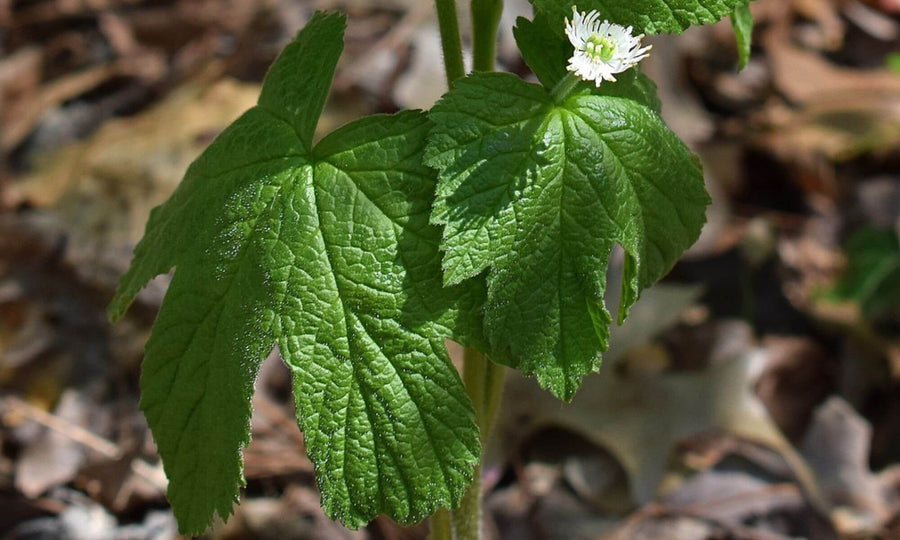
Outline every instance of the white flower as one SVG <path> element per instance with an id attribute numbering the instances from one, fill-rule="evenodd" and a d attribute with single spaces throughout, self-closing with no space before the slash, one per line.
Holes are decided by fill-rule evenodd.
<path id="1" fill-rule="evenodd" d="M 632 67 L 648 55 L 651 46 L 641 47 L 641 41 L 644 35 L 632 36 L 632 27 L 626 27 L 606 21 L 599 21 L 599 13 L 595 10 L 588 13 L 580 13 L 573 5 L 573 21 L 566 20 L 566 33 L 575 50 L 567 69 L 585 80 L 594 81 L 598 87 L 604 80 L 615 81 L 615 74 L 623 72 Z"/>

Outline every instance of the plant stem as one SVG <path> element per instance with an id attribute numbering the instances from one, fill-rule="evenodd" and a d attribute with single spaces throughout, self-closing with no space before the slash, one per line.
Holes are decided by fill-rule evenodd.
<path id="1" fill-rule="evenodd" d="M 572 93 L 582 81 L 578 76 L 570 72 L 566 74 L 566 76 L 557 83 L 551 91 L 551 95 L 556 103 L 561 103 Z"/>
<path id="2" fill-rule="evenodd" d="M 473 25 L 473 66 L 475 71 L 494 71 L 497 37 L 498 28 L 503 8 L 503 0 L 471 0 L 471 10 Z"/>
<path id="3" fill-rule="evenodd" d="M 429 540 L 452 540 L 453 538 L 449 511 L 445 509 L 439 509 L 430 519 L 430 525 Z"/>
<path id="4" fill-rule="evenodd" d="M 480 478 L 481 470 L 481 463 L 474 470 L 474 480 L 465 493 L 459 507 L 451 512 L 451 516 L 457 540 L 481 540 L 481 482 Z"/>
<path id="5" fill-rule="evenodd" d="M 474 349 L 464 350 L 463 377 L 466 388 L 475 410 L 482 446 L 485 447 L 497 412 L 502 394 L 505 371 L 503 367 L 490 362 L 484 354 Z M 497 33 L 503 7 L 503 0 L 472 0 L 471 9 L 473 26 L 474 70 L 479 71 L 493 71 L 495 63 Z M 452 89 L 454 82 L 465 74 L 455 0 L 435 0 L 448 85 Z M 481 540 L 481 463 L 473 473 L 473 481 L 465 493 L 458 509 L 449 514 L 457 537 L 461 540 Z M 432 540 L 449 538 L 450 529 L 445 510 L 440 510 L 431 518 Z"/>
<path id="6" fill-rule="evenodd" d="M 480 351 L 466 348 L 464 352 L 463 369 L 463 377 L 467 391 L 474 406 L 483 448 L 486 447 L 499 405 L 502 394 L 505 371 L 504 367 L 493 363 Z M 477 540 L 481 538 L 481 487 L 480 476 L 482 468 L 480 464 L 475 470 L 473 483 L 469 487 L 464 495 L 459 508 L 451 513 L 457 536 L 461 540 Z"/>
<path id="7" fill-rule="evenodd" d="M 503 365 L 496 364 L 487 360 L 486 364 L 485 375 L 486 380 L 485 387 L 485 404 L 482 423 L 480 424 L 480 428 L 483 435 L 483 442 L 486 443 L 492 432 L 502 398 L 504 387 L 506 373 L 506 369 Z"/>
<path id="8" fill-rule="evenodd" d="M 442 46 L 446 76 L 449 88 L 453 87 L 454 82 L 465 75 L 465 69 L 455 0 L 435 0 Z"/>
<path id="9" fill-rule="evenodd" d="M 474 349 L 466 348 L 464 352 L 463 365 L 463 379 L 470 397 L 473 402 L 480 431 L 483 441 L 490 434 L 502 394 L 505 371 L 504 367 L 490 361 L 485 354 Z"/>

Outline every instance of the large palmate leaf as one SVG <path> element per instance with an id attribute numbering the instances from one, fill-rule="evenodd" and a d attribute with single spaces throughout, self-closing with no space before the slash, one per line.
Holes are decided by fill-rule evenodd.
<path id="1" fill-rule="evenodd" d="M 470 481 L 480 450 L 473 410 L 461 381 L 444 348 L 443 337 L 476 343 L 482 327 L 477 309 L 485 294 L 477 286 L 443 288 L 438 247 L 441 232 L 428 221 L 435 178 L 421 161 L 429 120 L 419 111 L 367 118 L 339 129 L 313 147 L 313 136 L 342 47 L 344 16 L 318 14 L 277 59 L 266 78 L 258 104 L 222 133 L 192 166 L 171 199 L 153 211 L 144 237 L 110 307 L 111 318 L 120 318 L 137 292 L 155 275 L 177 268 L 147 347 L 141 384 L 143 408 L 170 478 L 169 497 L 183 533 L 201 533 L 216 513 L 227 518 L 243 484 L 241 448 L 248 443 L 253 383 L 260 363 L 276 343 L 293 373 L 297 411 L 328 514 L 354 528 L 382 512 L 406 524 L 419 520 L 442 506 L 455 506 Z"/>
<path id="2" fill-rule="evenodd" d="M 645 92 L 604 85 L 614 96 L 579 91 L 556 103 L 547 90 L 508 74 L 475 74 L 460 80 L 429 114 L 435 123 L 425 160 L 440 171 L 433 221 L 443 225 L 444 275 L 447 284 L 457 283 L 489 269 L 486 329 L 494 359 L 533 375 L 556 395 L 570 400 L 583 375 L 597 368 L 607 343 L 611 318 L 602 302 L 609 256 L 616 242 L 625 247 L 625 272 L 619 314 L 620 322 L 643 289 L 659 279 L 698 237 L 709 201 L 697 160 L 644 102 Z"/>
<path id="3" fill-rule="evenodd" d="M 747 5 L 750 0 L 531 0 L 532 4 L 549 18 L 553 27 L 557 32 L 562 33 L 565 17 L 571 18 L 573 5 L 581 12 L 597 10 L 603 19 L 626 26 L 632 26 L 637 33 L 653 34 L 664 33 L 680 33 L 691 25 L 713 23 L 734 12 L 737 7 Z"/>

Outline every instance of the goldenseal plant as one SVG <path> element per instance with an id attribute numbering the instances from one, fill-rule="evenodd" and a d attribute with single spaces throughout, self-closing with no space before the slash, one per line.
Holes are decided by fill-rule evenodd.
<path id="1" fill-rule="evenodd" d="M 519 19 L 513 31 L 521 54 L 541 84 L 493 71 L 502 0 L 471 0 L 474 72 L 465 75 L 455 0 L 435 0 L 450 91 L 430 110 L 365 117 L 312 142 L 343 45 L 345 15 L 317 12 L 270 67 L 257 104 L 226 129 L 189 168 L 170 200 L 152 211 L 144 236 L 108 310 L 112 321 L 121 318 L 138 292 L 154 277 L 176 269 L 146 348 L 141 380 L 141 403 L 169 478 L 168 497 L 183 534 L 202 534 L 217 516 L 227 520 L 244 484 L 242 450 L 249 442 L 252 393 L 260 362 L 276 347 L 292 373 L 297 415 L 327 515 L 355 529 L 381 514 L 408 525 L 430 517 L 432 538 L 480 538 L 479 464 L 501 394 L 505 366 L 520 370 L 561 399 L 570 400 L 587 374 L 599 368 L 613 318 L 603 300 L 609 257 L 616 243 L 624 248 L 624 279 L 616 319 L 621 323 L 643 290 L 665 275 L 700 233 L 709 201 L 698 160 L 661 120 L 655 86 L 637 65 L 651 50 L 640 43 L 644 34 L 674 32 L 732 15 L 743 63 L 748 56 L 752 21 L 746 0 L 581 0 L 533 0 L 535 17 Z M 454 339 L 466 348 L 461 376 L 448 357 L 444 339 Z"/>

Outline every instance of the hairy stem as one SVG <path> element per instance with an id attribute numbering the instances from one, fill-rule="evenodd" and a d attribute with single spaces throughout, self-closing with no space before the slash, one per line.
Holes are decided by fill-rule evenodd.
<path id="1" fill-rule="evenodd" d="M 482 353 L 473 349 L 464 349 L 463 376 L 467 391 L 473 403 L 481 435 L 482 447 L 486 447 L 502 395 L 505 367 L 493 363 Z M 480 476 L 482 467 L 479 465 L 475 470 L 473 483 L 469 486 L 458 509 L 452 512 L 452 519 L 459 540 L 477 540 L 481 538 L 481 487 Z"/>
<path id="2" fill-rule="evenodd" d="M 453 87 L 454 82 L 465 75 L 465 69 L 455 0 L 435 0 L 442 46 L 445 69 L 449 89 Z"/>
<path id="3" fill-rule="evenodd" d="M 439 509 L 430 519 L 430 523 L 429 540 L 452 540 L 453 538 L 449 511 L 445 509 Z"/>
<path id="4" fill-rule="evenodd" d="M 483 449 L 485 447 L 498 409 L 503 388 L 504 368 L 489 361 L 483 353 L 473 349 L 464 349 L 463 379 L 475 410 Z M 503 7 L 503 0 L 472 0 L 471 7 L 473 27 L 474 69 L 478 71 L 490 71 L 494 70 L 498 27 Z M 452 89 L 454 82 L 462 77 L 465 73 L 455 0 L 435 0 L 437 12 L 448 85 Z M 481 540 L 481 463 L 474 471 L 474 480 L 465 493 L 458 509 L 450 513 L 453 528 L 459 540 Z M 436 540 L 450 538 L 451 532 L 446 511 L 440 510 L 431 519 L 431 539 Z"/>
<path id="5" fill-rule="evenodd" d="M 556 103 L 562 103 L 578 86 L 582 81 L 578 76 L 571 72 L 566 74 L 566 76 L 557 83 L 551 91 L 551 95 Z"/>
<path id="6" fill-rule="evenodd" d="M 471 0 L 471 10 L 473 25 L 473 66 L 475 71 L 493 71 L 495 65 L 497 34 L 503 7 L 503 0 Z"/>

